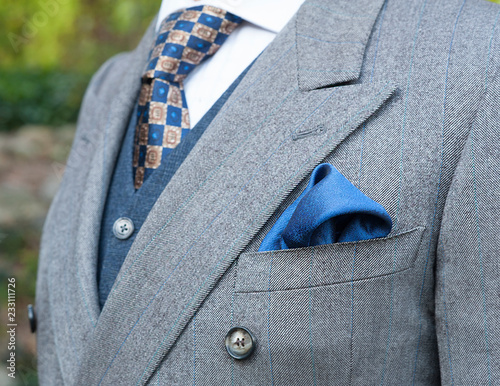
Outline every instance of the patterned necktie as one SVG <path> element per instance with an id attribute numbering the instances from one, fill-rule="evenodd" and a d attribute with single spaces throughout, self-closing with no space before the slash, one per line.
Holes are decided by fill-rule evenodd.
<path id="1" fill-rule="evenodd" d="M 160 166 L 162 159 L 177 146 L 190 129 L 189 115 L 182 81 L 197 65 L 215 53 L 235 28 L 242 22 L 241 18 L 223 10 L 212 6 L 197 6 L 172 14 L 163 21 L 148 63 L 147 69 L 142 78 L 142 84 L 138 104 L 136 129 L 135 133 L 133 161 L 134 183 L 135 189 L 139 189 L 147 177 Z"/>

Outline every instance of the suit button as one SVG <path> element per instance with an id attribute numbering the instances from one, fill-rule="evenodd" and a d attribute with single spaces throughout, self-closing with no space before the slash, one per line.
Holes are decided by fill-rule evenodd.
<path id="1" fill-rule="evenodd" d="M 29 304 L 27 307 L 28 316 L 30 327 L 31 332 L 34 333 L 35 333 L 36 329 L 36 317 L 33 305 Z"/>
<path id="2" fill-rule="evenodd" d="M 134 231 L 134 225 L 131 219 L 130 219 L 126 217 L 121 217 L 114 222 L 113 227 L 113 234 L 114 234 L 116 238 L 124 240 L 129 238 L 132 234 Z"/>
<path id="3" fill-rule="evenodd" d="M 240 359 L 244 359 L 251 355 L 255 348 L 256 342 L 253 336 L 247 328 L 241 327 L 233 327 L 227 334 L 225 339 L 225 343 L 226 349 L 228 353 L 232 358 L 240 360 Z"/>

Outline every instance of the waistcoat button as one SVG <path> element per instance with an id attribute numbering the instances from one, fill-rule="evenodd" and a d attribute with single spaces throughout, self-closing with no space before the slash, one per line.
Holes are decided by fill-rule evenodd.
<path id="1" fill-rule="evenodd" d="M 121 217 L 114 222 L 113 227 L 113 233 L 116 238 L 124 240 L 130 237 L 134 231 L 134 225 L 131 219 L 130 219 L 126 217 Z"/>

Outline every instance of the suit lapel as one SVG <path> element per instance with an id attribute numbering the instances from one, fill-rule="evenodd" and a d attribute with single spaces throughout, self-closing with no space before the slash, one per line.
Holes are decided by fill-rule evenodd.
<path id="1" fill-rule="evenodd" d="M 374 24 L 384 0 L 337 0 L 333 2 L 326 0 L 306 1 L 297 14 L 297 29 L 296 33 L 298 57 L 298 78 L 300 90 L 305 91 L 355 80 L 359 78 L 366 46 Z"/>
<path id="2" fill-rule="evenodd" d="M 97 87 L 90 87 L 84 102 L 86 115 L 79 118 L 79 127 L 73 148 L 67 163 L 65 174 L 58 197 L 55 198 L 53 220 L 59 233 L 50 238 L 61 241 L 50 251 L 50 277 L 60 279 L 49 283 L 49 294 L 52 313 L 52 321 L 58 355 L 61 360 L 62 373 L 66 383 L 72 384 L 84 356 L 84 350 L 90 340 L 99 317 L 99 309 L 96 280 L 97 253 L 101 219 L 108 187 L 118 152 L 140 84 L 140 78 L 154 34 L 154 20 L 142 41 L 129 59 L 112 68 L 113 75 L 106 75 L 116 79 L 111 86 L 105 83 L 101 86 L 99 95 L 93 93 Z"/>
<path id="3" fill-rule="evenodd" d="M 325 36 L 360 41 L 363 49 L 355 49 L 338 65 L 356 70 L 342 76 L 302 70 L 329 68 L 330 55 L 324 54 L 325 45 L 315 36 L 307 36 L 308 26 L 326 18 L 324 8 L 329 2 L 306 2 L 295 17 L 258 59 L 175 174 L 159 198 L 141 229 L 124 263 L 105 305 L 83 359 L 79 376 L 80 384 L 119 384 L 125 372 L 131 383 L 144 384 L 164 357 L 194 313 L 227 269 L 285 198 L 316 165 L 387 100 L 396 88 L 391 83 L 340 85 L 359 76 L 365 46 L 382 1 L 358 1 L 356 8 L 370 11 L 355 32 L 349 31 L 346 14 L 336 15 L 342 22 L 325 25 Z M 305 38 L 315 42 L 312 48 L 304 48 Z M 346 30 L 334 33 L 329 30 L 340 26 Z M 311 63 L 313 55 L 320 62 Z"/>

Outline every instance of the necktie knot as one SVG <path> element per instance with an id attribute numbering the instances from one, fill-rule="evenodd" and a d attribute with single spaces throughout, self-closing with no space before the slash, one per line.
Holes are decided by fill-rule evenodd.
<path id="1" fill-rule="evenodd" d="M 169 15 L 162 23 L 154 47 L 151 52 L 150 59 L 147 69 L 143 77 L 145 79 L 151 79 L 155 78 L 177 83 L 182 82 L 191 71 L 199 64 L 215 53 L 225 41 L 231 32 L 242 22 L 241 18 L 221 9 L 211 6 L 196 6 Z"/>
<path id="2" fill-rule="evenodd" d="M 142 78 L 143 82 L 139 96 L 137 111 L 137 122 L 134 143 L 133 165 L 135 189 L 139 189 L 145 180 L 161 163 L 191 129 L 190 125 L 188 108 L 184 92 L 183 81 L 196 66 L 216 52 L 235 28 L 242 22 L 241 18 L 221 9 L 211 6 L 197 6 L 180 11 L 170 15 L 162 22 L 145 72 Z"/>

